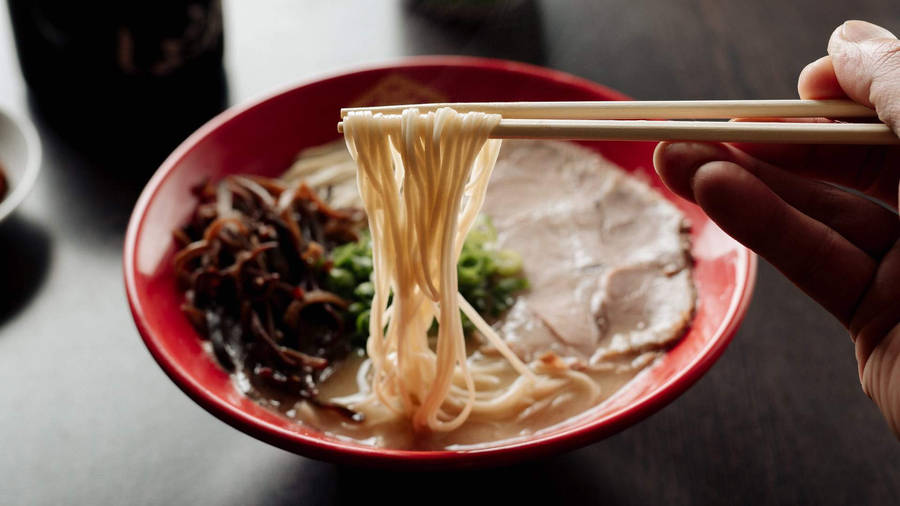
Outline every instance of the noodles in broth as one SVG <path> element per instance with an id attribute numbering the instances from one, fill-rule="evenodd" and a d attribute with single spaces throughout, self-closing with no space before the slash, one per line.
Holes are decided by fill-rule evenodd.
<path id="1" fill-rule="evenodd" d="M 364 414 L 369 422 L 399 417 L 409 419 L 416 430 L 453 431 L 469 419 L 496 420 L 513 417 L 529 406 L 550 405 L 542 401 L 576 383 L 595 399 L 599 394 L 597 384 L 587 375 L 570 369 L 552 355 L 526 365 L 458 292 L 457 265 L 463 242 L 482 206 L 489 180 L 500 149 L 500 141 L 487 138 L 491 130 L 500 120 L 500 116 L 475 112 L 462 114 L 446 108 L 424 114 L 406 109 L 401 116 L 354 112 L 343 119 L 346 144 L 358 166 L 357 183 L 366 212 L 372 240 L 374 297 L 372 302 L 367 349 L 370 365 L 364 373 L 369 388 L 339 401 Z M 518 374 L 510 384 L 496 381 L 497 361 L 473 361 L 467 355 L 460 310 L 470 319 L 483 337 Z M 439 323 L 436 342 L 432 344 L 427 333 L 435 320 Z"/>

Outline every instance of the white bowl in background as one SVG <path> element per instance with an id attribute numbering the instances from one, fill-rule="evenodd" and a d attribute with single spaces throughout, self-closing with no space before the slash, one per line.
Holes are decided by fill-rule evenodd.
<path id="1" fill-rule="evenodd" d="M 5 196 L 0 202 L 0 222 L 10 215 L 15 208 L 23 201 L 34 185 L 41 165 L 41 146 L 39 138 L 34 128 L 29 121 L 16 115 L 5 109 L 0 108 L 0 165 L 7 180 L 8 190 Z"/>

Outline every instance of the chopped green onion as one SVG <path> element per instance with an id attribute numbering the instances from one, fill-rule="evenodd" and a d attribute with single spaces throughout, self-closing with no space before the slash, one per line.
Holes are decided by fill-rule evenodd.
<path id="1" fill-rule="evenodd" d="M 355 324 L 357 334 L 361 335 L 368 336 L 369 330 L 370 312 L 369 310 L 365 310 L 356 317 Z"/>
<path id="2" fill-rule="evenodd" d="M 335 248 L 332 253 L 333 265 L 342 268 L 350 268 L 352 265 L 352 258 L 357 255 L 357 243 L 348 243 Z"/>
<path id="3" fill-rule="evenodd" d="M 353 274 L 348 270 L 338 267 L 333 267 L 328 274 L 328 284 L 333 291 L 343 293 L 352 290 L 356 284 L 356 280 Z"/>
<path id="4" fill-rule="evenodd" d="M 355 316 L 369 309 L 370 305 L 365 304 L 361 302 L 353 302 L 347 307 L 347 311 L 352 315 Z"/>
<path id="5" fill-rule="evenodd" d="M 489 318 L 499 317 L 515 303 L 515 295 L 528 287 L 528 282 L 522 275 L 522 257 L 514 251 L 496 248 L 497 232 L 489 218 L 479 214 L 464 243 L 457 267 L 458 281 L 460 293 L 479 313 Z M 371 244 L 368 234 L 364 233 L 357 242 L 345 244 L 335 248 L 331 254 L 332 267 L 327 273 L 325 285 L 351 302 L 344 311 L 345 320 L 353 333 L 352 340 L 355 346 L 364 347 L 369 331 L 370 308 L 374 294 L 374 286 L 370 280 L 373 270 Z M 475 330 L 474 324 L 462 314 L 463 331 L 467 334 Z M 428 334 L 436 333 L 438 325 L 434 322 Z M 389 293 L 388 304 L 392 297 Z"/>
<path id="6" fill-rule="evenodd" d="M 497 232 L 490 219 L 490 218 L 482 214 L 477 217 L 472 226 L 466 239 L 466 244 L 473 246 L 481 246 L 496 241 L 497 237 Z"/>
<path id="7" fill-rule="evenodd" d="M 474 254 L 468 252 L 461 256 L 458 266 L 458 284 L 463 287 L 473 287 L 477 285 L 484 279 L 485 259 L 483 255 Z"/>
<path id="8" fill-rule="evenodd" d="M 351 258 L 351 269 L 357 278 L 369 279 L 373 269 L 373 265 L 371 256 L 366 256 L 358 255 Z"/>
<path id="9" fill-rule="evenodd" d="M 496 287 L 495 291 L 498 293 L 511 294 L 528 288 L 528 282 L 526 278 L 522 277 L 512 277 L 500 279 L 496 283 Z"/>
<path id="10" fill-rule="evenodd" d="M 374 286 L 371 282 L 367 281 L 358 285 L 353 292 L 356 297 L 363 300 L 370 300 L 374 295 Z"/>
<path id="11" fill-rule="evenodd" d="M 495 252 L 492 259 L 498 275 L 506 277 L 515 275 L 520 273 L 522 269 L 522 257 L 515 251 L 507 249 L 502 249 Z"/>

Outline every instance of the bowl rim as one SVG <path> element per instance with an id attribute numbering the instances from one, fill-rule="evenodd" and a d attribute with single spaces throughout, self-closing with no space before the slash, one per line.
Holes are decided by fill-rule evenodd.
<path id="1" fill-rule="evenodd" d="M 150 353 L 169 378 L 189 397 L 219 419 L 256 438 L 286 450 L 319 459 L 355 465 L 415 469 L 481 467 L 530 459 L 573 449 L 609 436 L 653 414 L 683 393 L 701 377 L 724 352 L 744 318 L 756 282 L 757 256 L 745 247 L 738 248 L 737 273 L 735 280 L 735 291 L 722 323 L 709 341 L 685 367 L 647 394 L 639 402 L 625 406 L 601 418 L 584 422 L 562 431 L 492 447 L 475 449 L 426 451 L 404 450 L 369 447 L 351 442 L 323 439 L 265 422 L 222 400 L 177 363 L 169 352 L 157 342 L 139 299 L 137 279 L 137 244 L 149 206 L 164 183 L 183 159 L 207 136 L 228 121 L 286 93 L 311 84 L 372 71 L 429 66 L 449 66 L 513 71 L 625 100 L 628 96 L 604 86 L 562 71 L 513 61 L 465 56 L 417 56 L 384 61 L 321 74 L 281 87 L 223 111 L 194 132 L 173 151 L 151 178 L 139 197 L 129 221 L 123 249 L 123 271 L 127 298 L 137 329 Z"/>
<path id="2" fill-rule="evenodd" d="M 18 180 L 15 184 L 10 183 L 9 192 L 0 201 L 0 223 L 10 216 L 14 211 L 26 198 L 34 188 L 42 163 L 42 147 L 40 139 L 34 126 L 24 115 L 20 115 L 0 105 L 0 115 L 9 121 L 18 131 L 24 140 L 25 150 L 25 166 Z M 4 171 L 9 171 L 4 163 Z"/>

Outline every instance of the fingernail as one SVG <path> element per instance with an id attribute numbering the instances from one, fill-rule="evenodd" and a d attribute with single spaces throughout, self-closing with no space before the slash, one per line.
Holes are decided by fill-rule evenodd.
<path id="1" fill-rule="evenodd" d="M 863 21 L 855 20 L 849 20 L 842 25 L 839 34 L 845 40 L 851 42 L 860 42 L 879 38 L 894 37 L 891 32 L 877 25 Z"/>

